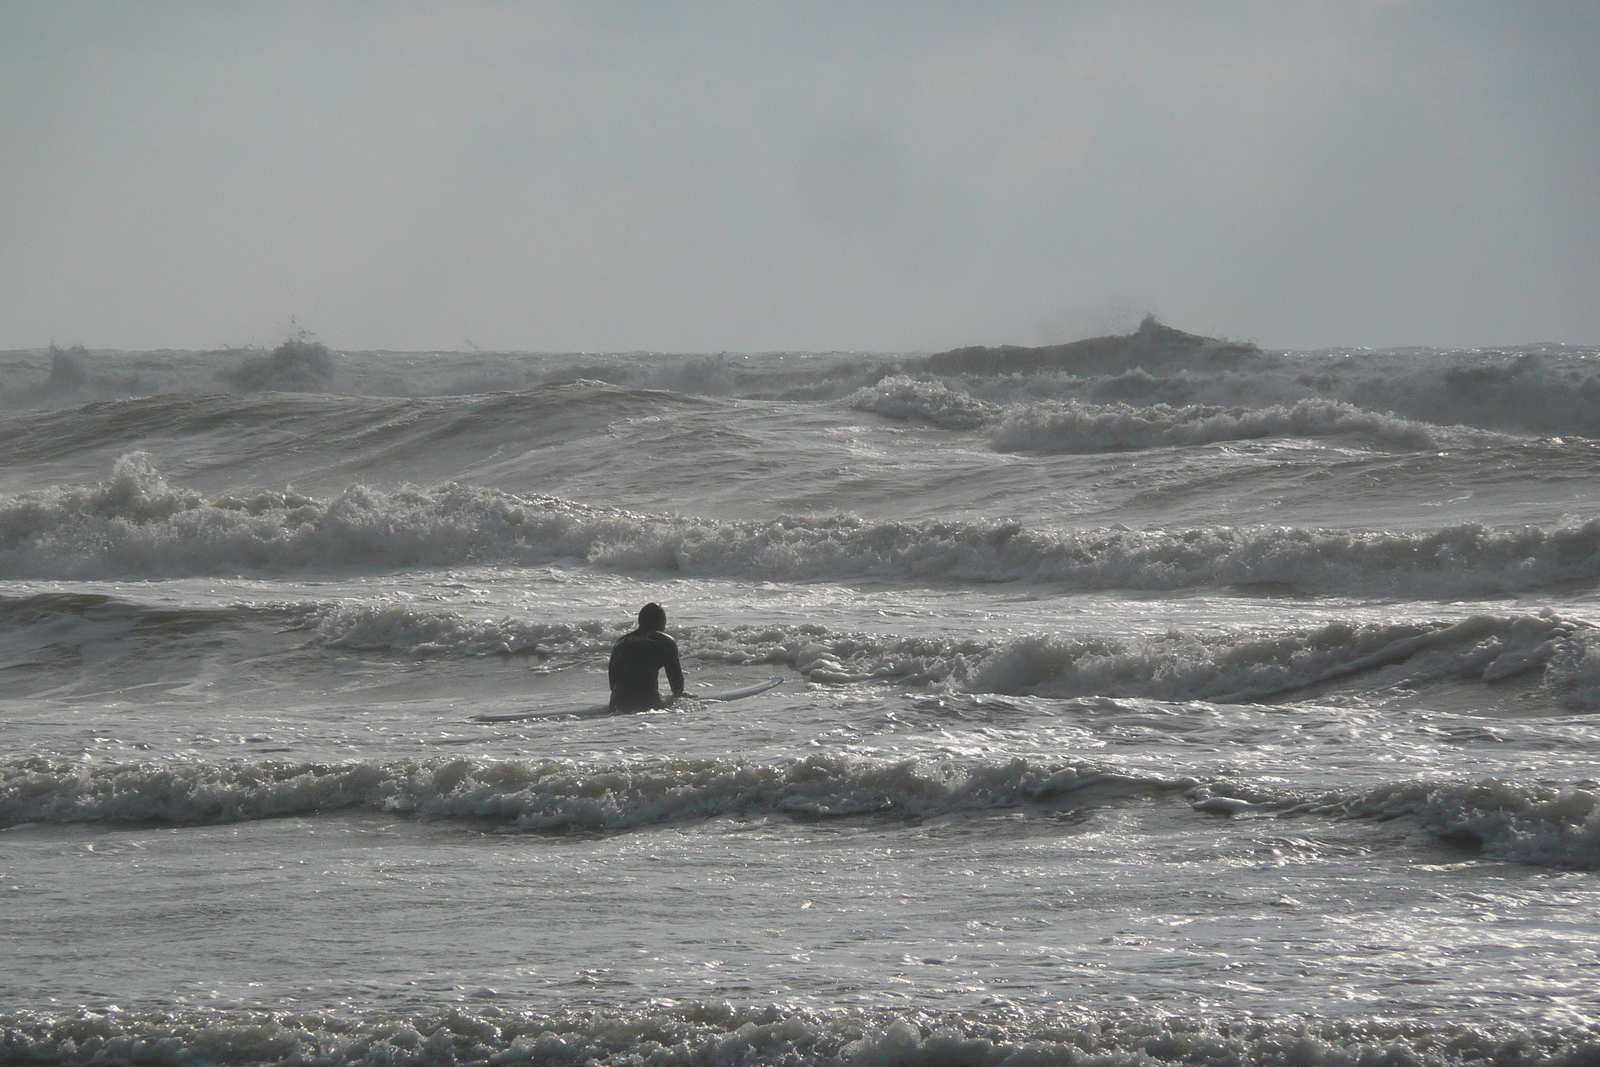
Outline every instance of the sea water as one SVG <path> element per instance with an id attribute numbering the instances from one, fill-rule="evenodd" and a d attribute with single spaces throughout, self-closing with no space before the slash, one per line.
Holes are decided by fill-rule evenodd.
<path id="1" fill-rule="evenodd" d="M 0 1061 L 34 1063 L 862 1065 L 1593 1063 L 1600 1046 L 1600 354 L 1591 349 L 1270 353 L 1071 372 L 880 354 L 332 354 L 303 341 L 273 354 L 12 352 L 0 371 Z M 604 700 L 608 648 L 650 600 L 665 605 L 694 695 L 781 676 L 779 688 L 742 701 L 618 717 L 570 715 Z"/>

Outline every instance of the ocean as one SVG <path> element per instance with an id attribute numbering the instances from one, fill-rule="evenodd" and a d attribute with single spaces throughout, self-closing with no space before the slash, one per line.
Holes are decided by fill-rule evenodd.
<path id="1" fill-rule="evenodd" d="M 333 353 L 305 336 L 269 351 L 0 352 L 0 1061 L 9 1064 L 403 1064 L 942 1067 L 1600 1064 L 1600 349 L 1541 344 L 1508 349 L 1276 352 L 1184 334 L 1149 321 L 1133 334 L 1041 350 L 972 348 L 946 353 Z M 608 651 L 646 601 L 661 602 L 683 654 L 691 698 L 658 713 L 600 716 Z M 782 685 L 736 703 L 692 699 L 770 678 Z"/>

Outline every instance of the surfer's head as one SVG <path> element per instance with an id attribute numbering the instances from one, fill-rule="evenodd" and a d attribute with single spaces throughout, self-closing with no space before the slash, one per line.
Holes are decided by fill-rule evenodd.
<path id="1" fill-rule="evenodd" d="M 664 630 L 666 625 L 666 614 L 664 610 L 659 604 L 652 602 L 645 605 L 638 613 L 638 625 L 640 630 Z"/>

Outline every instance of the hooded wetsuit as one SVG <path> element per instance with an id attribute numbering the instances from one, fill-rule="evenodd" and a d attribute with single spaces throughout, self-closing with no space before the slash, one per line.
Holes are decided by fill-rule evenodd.
<path id="1" fill-rule="evenodd" d="M 609 665 L 609 676 L 612 710 L 630 712 L 668 706 L 656 687 L 659 669 L 665 668 L 674 697 L 681 696 L 684 689 L 684 678 L 675 641 L 663 631 L 637 629 L 624 635 L 613 647 Z"/>

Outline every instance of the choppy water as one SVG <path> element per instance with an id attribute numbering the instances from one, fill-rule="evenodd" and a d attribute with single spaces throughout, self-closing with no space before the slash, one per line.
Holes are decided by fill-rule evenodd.
<path id="1" fill-rule="evenodd" d="M 733 1064 L 1593 1063 L 1600 1052 L 1600 353 L 1536 345 L 1512 352 L 1232 352 L 1050 368 L 969 355 L 597 355 L 17 352 L 0 355 L 0 1059 L 7 1062 Z M 605 654 L 645 600 L 664 603 L 694 690 L 711 692 L 781 675 L 782 687 L 746 701 L 617 718 L 564 715 L 603 699 Z M 486 725 L 472 716 L 524 710 L 548 717 Z"/>

